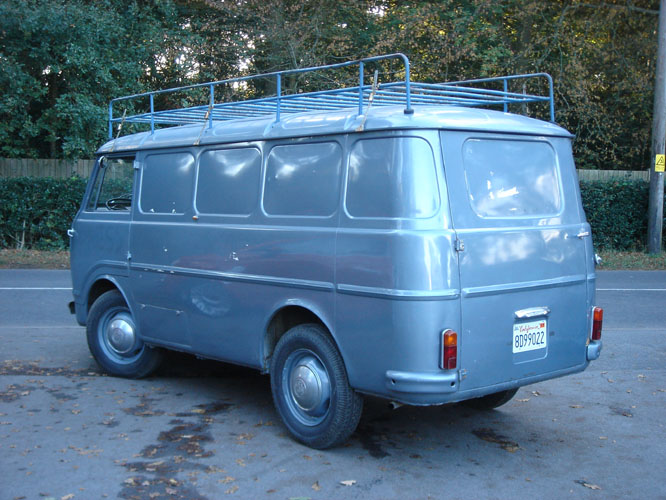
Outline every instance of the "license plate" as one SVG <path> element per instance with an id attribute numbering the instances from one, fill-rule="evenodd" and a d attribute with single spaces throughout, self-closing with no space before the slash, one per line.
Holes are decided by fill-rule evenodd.
<path id="1" fill-rule="evenodd" d="M 513 353 L 517 353 L 535 350 L 542 349 L 547 347 L 547 319 L 538 320 L 514 324 L 513 331 L 513 340 L 512 345 L 513 349 Z"/>

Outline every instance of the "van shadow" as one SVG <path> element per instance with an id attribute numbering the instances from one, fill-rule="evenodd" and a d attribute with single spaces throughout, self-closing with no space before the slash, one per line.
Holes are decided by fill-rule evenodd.
<path id="1" fill-rule="evenodd" d="M 544 448 L 563 444 L 546 438 L 526 411 L 513 412 L 511 402 L 499 410 L 481 411 L 459 404 L 419 407 L 402 405 L 396 409 L 385 400 L 367 395 L 364 399 L 364 411 L 357 429 L 346 444 L 328 452 L 337 455 L 364 456 L 371 459 L 392 461 L 396 459 L 422 460 L 424 464 L 440 462 L 442 451 L 473 463 L 479 455 L 498 461 L 530 449 Z M 283 440 L 297 446 L 288 435 L 273 406 L 269 378 L 252 369 L 215 361 L 201 360 L 186 354 L 169 352 L 164 364 L 156 374 L 157 379 L 180 378 L 188 386 L 194 383 L 191 379 L 208 379 L 206 385 L 196 381 L 197 390 L 208 395 L 221 391 L 225 396 L 224 400 L 249 416 L 276 423 L 271 432 L 276 440 Z"/>

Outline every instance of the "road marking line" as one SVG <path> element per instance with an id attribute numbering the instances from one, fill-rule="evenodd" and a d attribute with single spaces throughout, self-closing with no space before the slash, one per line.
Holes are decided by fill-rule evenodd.
<path id="1" fill-rule="evenodd" d="M 598 288 L 595 290 L 600 291 L 666 291 L 666 288 L 639 288 L 635 289 L 629 288 Z"/>
<path id="2" fill-rule="evenodd" d="M 12 326 L 13 325 L 5 326 L 0 326 L 0 331 L 4 330 L 25 329 L 77 329 L 82 327 L 77 324 L 72 326 L 58 325 L 52 326 L 46 325 L 26 326 L 22 325 L 18 325 Z"/>
<path id="3" fill-rule="evenodd" d="M 70 287 L 0 287 L 0 291 L 16 291 L 20 290 L 37 291 L 64 290 L 68 290 L 70 291 L 73 289 Z"/>

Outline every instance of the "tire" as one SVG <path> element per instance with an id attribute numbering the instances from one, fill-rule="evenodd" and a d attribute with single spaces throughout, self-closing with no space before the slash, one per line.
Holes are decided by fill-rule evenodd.
<path id="1" fill-rule="evenodd" d="M 111 290 L 101 295 L 93 304 L 90 310 L 87 325 L 87 338 L 89 349 L 95 360 L 103 370 L 112 375 L 129 378 L 142 378 L 154 372 L 158 367 L 162 358 L 162 353 L 157 349 L 145 345 L 137 334 L 136 323 L 122 295 L 116 290 Z"/>
<path id="2" fill-rule="evenodd" d="M 332 339 L 321 326 L 314 324 L 306 324 L 294 327 L 285 333 L 277 344 L 270 363 L 271 386 L 274 403 L 284 423 L 294 438 L 307 446 L 317 449 L 325 449 L 341 444 L 347 440 L 357 427 L 363 409 L 363 398 L 350 387 L 342 358 Z"/>
<path id="3" fill-rule="evenodd" d="M 485 396 L 464 401 L 464 404 L 478 410 L 490 410 L 496 408 L 505 404 L 513 398 L 517 392 L 518 388 L 514 389 L 496 392 Z"/>

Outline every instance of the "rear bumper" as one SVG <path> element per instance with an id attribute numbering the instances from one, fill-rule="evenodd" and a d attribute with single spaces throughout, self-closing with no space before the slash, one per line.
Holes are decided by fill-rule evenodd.
<path id="1" fill-rule="evenodd" d="M 405 372 L 388 370 L 385 374 L 387 393 L 379 396 L 405 404 L 416 405 L 437 405 L 457 402 L 523 386 L 584 371 L 588 365 L 590 359 L 598 359 L 601 349 L 601 341 L 589 343 L 587 354 L 587 358 L 584 363 L 559 370 L 540 374 L 516 380 L 512 380 L 489 386 L 479 387 L 460 391 L 460 381 L 458 372 L 443 372 L 439 373 L 425 372 Z M 588 358 L 595 355 L 598 358 Z"/>
<path id="2" fill-rule="evenodd" d="M 592 361 L 598 359 L 600 355 L 602 348 L 602 343 L 599 339 L 599 341 L 591 341 L 587 346 L 587 360 Z"/>
<path id="3" fill-rule="evenodd" d="M 436 402 L 441 402 L 443 395 L 457 392 L 459 388 L 459 375 L 458 371 L 441 372 L 437 373 L 427 372 L 409 372 L 390 370 L 385 373 L 386 386 L 389 392 L 395 395 L 395 399 L 402 402 L 408 402 L 412 404 L 432 404 Z"/>

